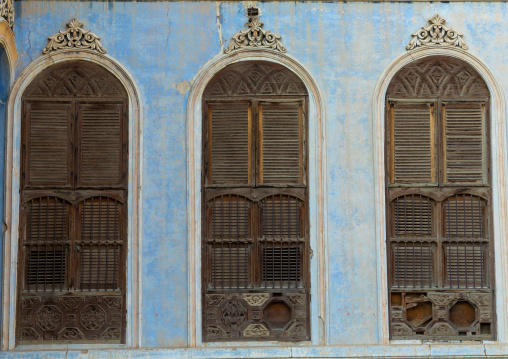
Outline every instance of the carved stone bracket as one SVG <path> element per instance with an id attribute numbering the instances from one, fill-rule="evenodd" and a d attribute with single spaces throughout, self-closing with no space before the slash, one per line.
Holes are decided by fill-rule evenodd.
<path id="1" fill-rule="evenodd" d="M 83 24 L 73 18 L 67 25 L 68 29 L 64 31 L 60 31 L 52 36 L 48 37 L 48 45 L 43 50 L 43 54 L 55 51 L 69 49 L 82 49 L 91 50 L 103 54 L 107 52 L 103 47 L 98 36 L 90 31 L 83 29 Z"/>
<path id="2" fill-rule="evenodd" d="M 14 26 L 14 13 L 13 0 L 0 0 L 0 17 L 4 19 L 9 25 L 12 30 Z"/>
<path id="3" fill-rule="evenodd" d="M 259 20 L 257 16 L 252 16 L 246 25 L 250 28 L 249 29 L 240 31 L 233 36 L 229 45 L 224 51 L 225 53 L 229 53 L 235 50 L 243 48 L 258 48 L 275 50 L 284 53 L 288 50 L 280 43 L 281 37 L 267 30 L 262 29 L 263 23 Z"/>
<path id="4" fill-rule="evenodd" d="M 410 42 L 406 47 L 407 50 L 411 50 L 419 46 L 456 46 L 465 50 L 469 49 L 462 38 L 462 34 L 451 28 L 444 25 L 446 21 L 437 14 L 434 17 L 428 20 L 428 25 L 423 27 L 419 30 L 412 34 L 412 38 Z"/>

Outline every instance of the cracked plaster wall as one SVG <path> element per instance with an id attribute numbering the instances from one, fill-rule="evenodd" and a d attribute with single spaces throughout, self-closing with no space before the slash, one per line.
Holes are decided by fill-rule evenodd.
<path id="1" fill-rule="evenodd" d="M 326 105 L 327 198 L 328 254 L 332 259 L 329 269 L 329 299 L 327 325 L 329 345 L 376 344 L 380 341 L 377 322 L 379 318 L 376 275 L 374 185 L 371 100 L 376 82 L 387 65 L 403 52 L 412 34 L 437 12 L 462 34 L 471 51 L 486 62 L 502 85 L 508 90 L 508 54 L 506 22 L 508 7 L 505 3 L 419 3 L 261 2 L 264 27 L 282 36 L 282 42 L 290 55 L 305 65 L 316 79 L 323 93 Z M 16 41 L 20 56 L 16 65 L 17 73 L 41 54 L 49 36 L 63 29 L 71 17 L 76 17 L 101 38 L 102 43 L 109 54 L 127 68 L 139 86 L 144 107 L 143 212 L 141 300 L 142 304 L 141 342 L 143 347 L 181 347 L 187 345 L 187 316 L 186 141 L 185 112 L 189 83 L 204 64 L 219 53 L 229 40 L 246 22 L 244 2 L 154 2 L 16 1 Z"/>

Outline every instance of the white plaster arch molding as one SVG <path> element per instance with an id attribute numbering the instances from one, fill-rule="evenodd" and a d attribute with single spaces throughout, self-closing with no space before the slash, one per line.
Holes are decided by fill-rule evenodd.
<path id="1" fill-rule="evenodd" d="M 142 127 L 142 104 L 140 100 L 140 92 L 132 77 L 126 69 L 110 56 L 94 53 L 84 50 L 68 50 L 42 56 L 27 66 L 17 78 L 11 90 L 7 109 L 5 176 L 5 220 L 6 228 L 4 236 L 4 266 L 2 307 L 4 315 L 2 319 L 2 350 L 14 349 L 15 343 L 17 263 L 18 259 L 19 190 L 20 182 L 20 133 L 21 129 L 22 97 L 24 91 L 34 78 L 45 69 L 57 63 L 73 61 L 86 61 L 94 63 L 110 71 L 124 86 L 128 94 L 129 120 L 128 129 L 129 133 L 128 184 L 128 232 L 127 279 L 127 296 L 126 307 L 129 308 L 127 315 L 126 344 L 118 346 L 138 347 L 140 342 L 140 284 L 139 277 L 140 265 L 139 250 L 141 243 L 141 184 Z M 72 348 L 80 348 L 79 344 L 65 346 Z M 116 345 L 106 345 L 111 348 Z"/>
<path id="2" fill-rule="evenodd" d="M 490 68 L 477 57 L 469 52 L 457 47 L 417 48 L 398 57 L 384 70 L 377 83 L 374 92 L 372 102 L 373 126 L 373 139 L 375 146 L 375 195 L 376 217 L 376 238 L 378 259 L 377 268 L 378 273 L 377 278 L 380 297 L 378 303 L 381 316 L 378 325 L 380 344 L 389 344 L 389 334 L 386 247 L 385 178 L 384 132 L 385 128 L 385 97 L 388 86 L 395 74 L 406 65 L 414 61 L 431 56 L 447 56 L 459 59 L 471 65 L 481 76 L 487 85 L 491 96 L 491 124 L 490 128 L 492 175 L 492 202 L 494 235 L 495 261 L 497 340 L 502 343 L 508 342 L 508 259 L 507 204 L 506 181 L 507 158 L 506 145 L 506 102 L 503 90 Z"/>
<path id="3" fill-rule="evenodd" d="M 188 188 L 187 192 L 188 214 L 187 220 L 188 236 L 188 284 L 189 292 L 188 303 L 188 343 L 190 347 L 203 346 L 223 346 L 228 343 L 203 343 L 201 333 L 202 316 L 201 297 L 201 161 L 202 135 L 202 95 L 206 86 L 216 73 L 228 65 L 242 61 L 266 61 L 279 64 L 289 69 L 303 81 L 309 94 L 309 198 L 310 220 L 310 243 L 313 253 L 311 261 L 311 295 L 314 299 L 311 303 L 311 331 L 312 345 L 325 345 L 327 332 L 326 327 L 328 320 L 326 321 L 327 283 L 326 224 L 326 167 L 325 144 L 325 109 L 324 100 L 316 81 L 305 67 L 289 55 L 274 51 L 257 49 L 240 49 L 228 54 L 222 54 L 206 63 L 195 77 L 189 95 L 187 105 L 187 178 Z M 234 346 L 265 345 L 278 345 L 278 342 L 234 342 Z"/>
<path id="4" fill-rule="evenodd" d="M 15 42 L 14 35 L 7 21 L 0 17 L 0 45 L 2 45 L 7 55 L 9 63 L 10 74 L 10 84 L 12 84 L 14 77 L 14 65 L 18 57 L 18 54 Z"/>

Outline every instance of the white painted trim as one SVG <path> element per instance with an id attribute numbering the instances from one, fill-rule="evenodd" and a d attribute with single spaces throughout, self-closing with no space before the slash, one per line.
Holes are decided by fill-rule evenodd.
<path id="1" fill-rule="evenodd" d="M 380 297 L 378 301 L 380 317 L 378 328 L 380 344 L 389 344 L 389 330 L 386 250 L 385 183 L 384 128 L 385 118 L 385 99 L 387 87 L 396 73 L 406 65 L 416 60 L 431 56 L 448 56 L 462 60 L 472 66 L 482 77 L 488 86 L 491 96 L 491 131 L 492 195 L 492 205 L 494 236 L 496 297 L 497 341 L 503 343 L 508 342 L 508 301 L 506 296 L 508 281 L 507 207 L 506 178 L 507 161 L 506 144 L 506 107 L 505 98 L 502 88 L 489 68 L 479 58 L 467 51 L 457 48 L 444 47 L 440 48 L 419 48 L 398 57 L 385 69 L 377 83 L 374 91 L 372 103 L 373 123 L 373 140 L 375 151 L 374 160 L 375 184 L 376 227 L 377 251 L 378 257 L 377 270 L 378 292 Z"/>
<path id="2" fill-rule="evenodd" d="M 128 199 L 128 239 L 126 304 L 127 312 L 126 345 L 130 347 L 139 347 L 141 341 L 140 332 L 141 311 L 140 306 L 140 276 L 141 220 L 142 127 L 142 105 L 139 98 L 140 93 L 132 77 L 126 69 L 110 56 L 84 51 L 68 50 L 42 56 L 27 66 L 20 74 L 13 85 L 8 102 L 7 111 L 5 173 L 5 219 L 6 229 L 4 235 L 4 270 L 2 307 L 3 313 L 9 313 L 2 318 L 2 350 L 14 349 L 15 345 L 16 311 L 16 293 L 18 250 L 19 199 L 20 165 L 20 139 L 22 104 L 22 95 L 25 89 L 40 72 L 54 64 L 69 61 L 88 61 L 103 67 L 112 73 L 124 86 L 128 94 L 129 118 Z M 66 344 L 65 348 L 73 347 Z"/>
<path id="3" fill-rule="evenodd" d="M 262 343 L 247 342 L 223 343 L 203 343 L 201 333 L 202 318 L 201 295 L 201 156 L 202 132 L 202 94 L 210 79 L 219 71 L 230 64 L 242 61 L 267 61 L 279 64 L 294 72 L 304 83 L 309 93 L 309 195 L 310 229 L 310 244 L 314 254 L 311 260 L 311 324 L 311 345 L 323 345 L 328 342 L 326 326 L 328 322 L 326 310 L 328 295 L 327 283 L 326 220 L 326 163 L 325 140 L 325 108 L 324 101 L 316 81 L 305 67 L 289 55 L 271 51 L 244 49 L 226 55 L 222 54 L 206 63 L 194 79 L 189 95 L 187 106 L 187 175 L 188 190 L 187 194 L 188 264 L 188 346 L 252 346 L 282 345 L 280 342 Z M 301 345 L 310 344 L 306 342 Z"/>

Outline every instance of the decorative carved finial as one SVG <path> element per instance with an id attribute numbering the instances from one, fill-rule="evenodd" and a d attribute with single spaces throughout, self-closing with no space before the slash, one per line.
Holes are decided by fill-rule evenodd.
<path id="1" fill-rule="evenodd" d="M 468 47 L 462 39 L 462 35 L 453 29 L 444 25 L 446 21 L 437 14 L 433 18 L 428 20 L 428 25 L 423 27 L 418 31 L 412 34 L 412 38 L 410 42 L 406 47 L 407 50 L 411 50 L 419 46 L 457 46 L 467 51 Z"/>
<path id="2" fill-rule="evenodd" d="M 100 53 L 106 53 L 106 51 L 103 47 L 98 36 L 88 30 L 83 30 L 83 24 L 73 18 L 67 25 L 68 29 L 64 31 L 60 31 L 54 35 L 48 38 L 49 41 L 47 46 L 43 50 L 43 55 L 53 51 L 68 49 L 85 49 L 99 52 Z"/>
<path id="3" fill-rule="evenodd" d="M 0 17 L 4 19 L 9 25 L 12 30 L 14 26 L 14 13 L 13 0 L 0 0 Z"/>
<path id="4" fill-rule="evenodd" d="M 281 37 L 267 30 L 262 29 L 263 23 L 257 18 L 258 11 L 249 11 L 249 15 L 253 15 L 249 18 L 249 22 L 246 24 L 250 29 L 240 31 L 233 36 L 229 45 L 224 51 L 225 53 L 229 53 L 237 49 L 246 48 L 257 48 L 270 49 L 282 52 L 286 52 L 285 47 L 280 42 Z"/>

